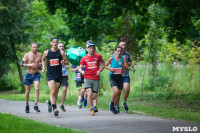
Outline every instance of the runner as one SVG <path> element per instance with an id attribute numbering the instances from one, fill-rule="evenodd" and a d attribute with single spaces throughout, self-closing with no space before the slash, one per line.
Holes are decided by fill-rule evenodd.
<path id="1" fill-rule="evenodd" d="M 24 83 L 26 86 L 25 98 L 26 102 L 25 112 L 27 113 L 31 112 L 29 110 L 29 95 L 31 88 L 31 84 L 34 83 L 35 89 L 35 100 L 34 109 L 36 112 L 40 112 L 39 108 L 38 108 L 39 90 L 40 76 L 39 69 L 41 69 L 41 63 L 42 57 L 41 53 L 37 52 L 38 50 L 38 44 L 36 43 L 32 43 L 31 46 L 31 51 L 27 53 L 26 53 L 21 62 L 21 67 L 25 67 L 27 68 L 24 80 Z"/>
<path id="2" fill-rule="evenodd" d="M 77 103 L 79 108 L 82 108 L 82 106 L 81 102 L 83 101 L 83 106 L 86 107 L 87 105 L 87 98 L 84 87 L 84 76 L 77 70 L 79 70 L 79 66 L 72 65 L 71 68 L 71 72 L 77 72 L 75 74 L 75 78 L 74 79 L 76 84 L 76 88 L 77 88 L 79 92 L 78 96 L 78 100 Z M 84 96 L 84 92 L 85 93 L 85 97 L 81 96 L 82 92 Z M 79 103 L 79 99 L 80 97 L 81 101 Z"/>
<path id="3" fill-rule="evenodd" d="M 60 85 L 62 81 L 62 66 L 61 62 L 63 58 L 64 62 L 65 63 L 63 64 L 68 65 L 68 61 L 64 52 L 58 49 L 58 39 L 54 37 L 55 38 L 52 38 L 50 43 L 52 47 L 51 49 L 44 51 L 43 57 L 42 60 L 42 65 L 43 67 L 42 72 L 45 72 L 45 61 L 47 58 L 47 71 L 46 75 L 47 75 L 48 84 L 50 91 L 50 100 L 47 101 L 48 105 L 48 110 L 49 114 L 52 110 L 52 106 L 53 107 L 54 115 L 57 116 L 58 116 L 59 111 L 57 109 L 56 100 L 58 93 Z"/>
<path id="4" fill-rule="evenodd" d="M 104 69 L 105 65 L 105 64 L 100 54 L 95 53 L 95 45 L 91 42 L 89 42 L 87 47 L 88 53 L 87 55 L 83 57 L 80 63 L 79 73 L 80 71 L 84 77 L 84 87 L 86 90 L 87 96 L 87 100 L 91 113 L 90 111 L 90 115 L 92 115 L 92 117 L 95 113 L 93 109 L 93 105 L 92 100 L 96 99 L 98 91 L 100 76 L 101 71 Z M 82 69 L 85 64 L 85 71 L 82 70 Z M 101 62 L 102 66 L 100 68 L 100 64 Z"/>
<path id="5" fill-rule="evenodd" d="M 64 102 L 66 98 L 68 83 L 68 72 L 67 74 L 68 65 L 64 65 L 64 60 L 61 61 L 62 67 L 62 84 L 61 82 L 62 86 L 62 90 L 63 88 L 61 100 L 60 110 L 63 110 L 61 111 L 66 112 L 66 110 L 64 106 Z M 59 50 L 64 51 L 64 44 L 63 43 L 59 43 L 58 45 L 58 49 L 61 49 Z"/>
<path id="6" fill-rule="evenodd" d="M 118 46 L 115 49 L 115 54 L 107 60 L 106 64 L 105 65 L 106 69 L 110 70 L 109 78 L 110 84 L 113 90 L 112 98 L 109 109 L 115 114 L 120 113 L 115 110 L 115 106 L 119 103 L 119 101 L 123 86 L 123 69 L 127 70 L 128 72 L 128 67 L 126 61 L 126 57 L 124 56 L 122 56 L 122 47 Z M 107 66 L 111 64 L 111 66 L 109 67 Z"/>
<path id="7" fill-rule="evenodd" d="M 124 95 L 123 101 L 122 105 L 125 111 L 128 111 L 128 107 L 126 103 L 127 99 L 129 95 L 130 89 L 130 82 L 129 71 L 124 70 L 123 73 L 124 78 L 124 82 L 123 85 L 125 90 Z M 126 56 L 126 60 L 128 65 L 128 67 L 132 65 L 132 61 L 130 55 L 126 50 L 125 52 L 126 46 L 126 42 L 121 42 L 120 41 L 119 46 L 121 46 L 123 50 L 122 52 L 122 56 Z M 116 106 L 116 109 L 119 110 L 119 106 L 120 105 Z"/>

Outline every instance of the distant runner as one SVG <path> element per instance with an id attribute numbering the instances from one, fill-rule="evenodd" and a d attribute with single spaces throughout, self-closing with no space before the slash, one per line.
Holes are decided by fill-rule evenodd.
<path id="1" fill-rule="evenodd" d="M 67 93 L 68 81 L 68 72 L 67 74 L 68 65 L 64 65 L 64 61 L 63 59 L 61 63 L 62 65 L 62 84 L 61 82 L 62 86 L 62 90 L 63 88 L 62 93 L 61 101 L 60 110 L 63 110 L 61 111 L 66 112 L 66 110 L 64 106 L 64 104 L 66 97 Z M 58 49 L 61 49 L 59 50 L 64 51 L 64 44 L 63 43 L 59 43 L 58 45 Z"/>

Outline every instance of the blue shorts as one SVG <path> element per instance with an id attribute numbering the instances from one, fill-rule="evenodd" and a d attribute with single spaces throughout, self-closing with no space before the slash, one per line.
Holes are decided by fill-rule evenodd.
<path id="1" fill-rule="evenodd" d="M 128 76 L 126 77 L 124 77 L 123 83 L 129 83 L 130 85 L 130 77 Z"/>
<path id="2" fill-rule="evenodd" d="M 39 81 L 40 83 L 40 80 L 41 74 L 38 72 L 34 74 L 30 74 L 26 72 L 24 80 L 24 84 L 28 86 L 32 84 L 34 80 L 35 81 Z"/>

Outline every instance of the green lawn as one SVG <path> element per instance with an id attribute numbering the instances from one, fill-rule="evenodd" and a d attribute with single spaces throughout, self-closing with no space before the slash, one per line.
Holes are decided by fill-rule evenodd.
<path id="1" fill-rule="evenodd" d="M 178 119 L 180 120 L 191 121 L 200 122 L 200 102 L 196 101 L 187 101 L 180 99 L 172 99 L 168 100 L 164 99 L 165 100 L 159 99 L 141 99 L 133 97 L 130 95 L 127 102 L 129 109 L 128 113 L 137 113 L 146 115 L 155 116 L 166 118 Z M 104 96 L 99 96 L 98 103 L 98 107 L 99 109 L 108 110 L 112 92 L 108 93 L 105 93 Z M 0 98 L 4 99 L 13 100 L 19 100 L 24 101 L 25 97 L 24 98 L 24 94 L 6 94 L 0 93 Z M 77 95 L 68 94 L 66 99 L 65 104 L 72 105 L 76 105 L 77 99 Z M 39 100 L 40 102 L 44 102 L 49 98 L 49 94 L 41 94 Z M 60 90 L 57 103 L 59 104 L 61 100 L 61 92 Z M 30 94 L 30 100 L 34 102 L 34 94 Z M 123 108 L 122 107 L 120 103 L 120 110 L 124 112 Z"/>
<path id="2" fill-rule="evenodd" d="M 41 122 L 36 122 L 32 120 L 25 118 L 23 118 L 16 116 L 4 113 L 0 113 L 0 132 L 3 133 L 11 133 L 15 132 L 20 133 L 81 133 L 81 131 L 71 129 L 67 128 L 59 127 L 49 124 L 48 124 Z"/>

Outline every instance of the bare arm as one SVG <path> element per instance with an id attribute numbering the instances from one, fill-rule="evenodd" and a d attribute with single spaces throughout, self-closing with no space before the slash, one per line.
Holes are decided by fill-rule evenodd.
<path id="1" fill-rule="evenodd" d="M 114 68 L 111 68 L 107 66 L 110 65 L 112 61 L 112 57 L 111 57 L 106 61 L 105 66 L 105 67 L 107 70 L 114 71 Z"/>
<path id="2" fill-rule="evenodd" d="M 47 57 L 48 51 L 44 51 L 42 59 L 42 70 L 43 74 L 45 71 L 45 61 Z"/>
<path id="3" fill-rule="evenodd" d="M 83 66 L 84 65 L 80 65 L 79 69 L 78 69 L 81 74 L 84 75 L 85 73 L 86 72 L 82 70 Z"/>
<path id="4" fill-rule="evenodd" d="M 79 70 L 79 66 L 77 66 L 77 67 L 72 69 L 71 67 L 71 72 L 76 72 L 74 71 Z"/>
<path id="5" fill-rule="evenodd" d="M 123 60 L 124 64 L 122 67 L 127 71 L 129 71 L 129 67 L 127 61 L 126 63 L 126 58 L 127 57 L 123 56 Z M 131 62 L 130 62 L 131 64 L 133 63 Z"/>
<path id="6" fill-rule="evenodd" d="M 69 63 L 64 51 L 61 51 L 62 58 L 63 58 L 65 66 L 66 65 L 70 64 Z"/>

